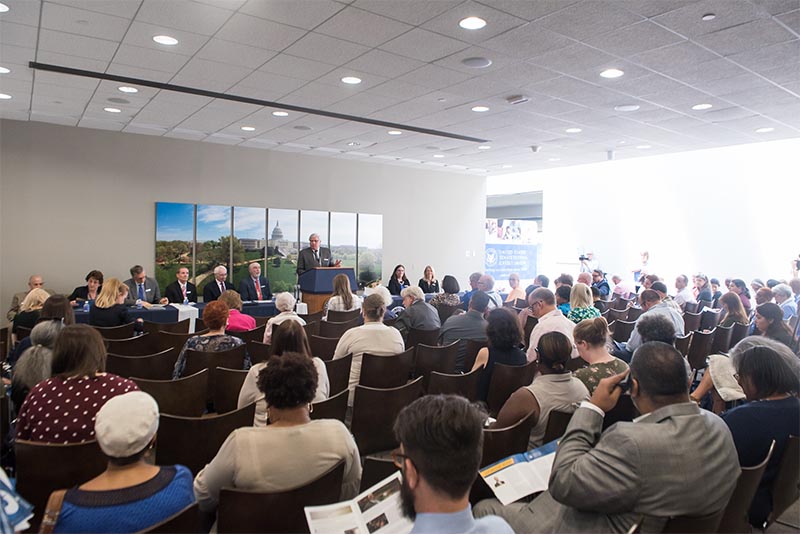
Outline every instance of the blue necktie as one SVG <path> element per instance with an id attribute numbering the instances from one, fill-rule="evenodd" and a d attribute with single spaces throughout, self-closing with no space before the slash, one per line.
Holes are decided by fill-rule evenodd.
<path id="1" fill-rule="evenodd" d="M 141 282 L 138 286 L 138 299 L 143 300 L 145 299 L 144 288 L 144 284 L 142 283 Z"/>

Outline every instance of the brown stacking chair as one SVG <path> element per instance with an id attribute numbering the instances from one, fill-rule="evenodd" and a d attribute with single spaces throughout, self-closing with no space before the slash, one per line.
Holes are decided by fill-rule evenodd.
<path id="1" fill-rule="evenodd" d="M 461 305 L 452 305 L 438 304 L 433 307 L 437 310 L 440 320 L 440 324 L 443 325 L 448 318 L 455 314 L 457 310 L 462 309 Z"/>
<path id="2" fill-rule="evenodd" d="M 527 451 L 531 431 L 534 425 L 533 411 L 511 426 L 503 428 L 491 428 L 483 430 L 484 442 L 482 456 L 480 467 L 483 468 L 508 456 Z"/>
<path id="3" fill-rule="evenodd" d="M 574 413 L 556 410 L 554 410 L 549 413 L 542 444 L 546 444 L 552 441 L 560 438 L 564 435 Z"/>
<path id="4" fill-rule="evenodd" d="M 702 312 L 707 309 L 711 309 L 716 307 L 713 306 L 713 301 L 705 300 L 699 300 L 698 302 L 698 306 L 697 311 Z"/>
<path id="5" fill-rule="evenodd" d="M 112 327 L 103 327 L 93 326 L 101 335 L 105 340 L 117 340 L 130 338 L 134 336 L 135 322 L 131 322 L 120 326 Z"/>
<path id="6" fill-rule="evenodd" d="M 732 332 L 730 344 L 730 348 L 734 347 L 737 343 L 747 336 L 749 329 L 749 325 L 747 324 L 737 322 L 733 324 L 732 328 Z"/>
<path id="7" fill-rule="evenodd" d="M 681 336 L 676 336 L 675 341 L 675 346 L 681 353 L 685 357 L 687 356 L 690 347 L 693 334 L 692 332 L 688 332 L 688 334 Z"/>
<path id="8" fill-rule="evenodd" d="M 108 340 L 104 340 L 106 346 L 107 352 L 119 355 L 132 356 L 139 356 L 150 355 L 168 349 L 173 346 L 160 348 L 155 335 L 146 333 L 140 336 L 137 336 L 124 339 Z"/>
<path id="9" fill-rule="evenodd" d="M 307 336 L 309 339 L 311 335 L 319 335 L 320 321 L 312 321 L 314 322 L 306 323 L 303 327 Z"/>
<path id="10" fill-rule="evenodd" d="M 388 356 L 381 356 L 364 353 L 362 357 L 362 363 L 360 373 L 359 385 L 375 388 L 392 388 L 401 386 L 407 383 L 413 369 L 415 348 L 413 347 L 399 354 Z"/>
<path id="11" fill-rule="evenodd" d="M 0 395 L 0 437 L 7 437 L 10 429 L 11 416 L 10 407 L 10 397 L 4 393 Z"/>
<path id="12" fill-rule="evenodd" d="M 683 304 L 683 309 L 685 313 L 699 314 L 700 313 L 699 308 L 697 303 L 690 303 L 688 302 Z"/>
<path id="13" fill-rule="evenodd" d="M 573 373 L 582 368 L 589 366 L 589 363 L 583 360 L 580 356 L 575 358 L 571 358 L 567 361 L 566 368 L 573 372 Z"/>
<path id="14" fill-rule="evenodd" d="M 428 330 L 410 328 L 407 333 L 405 347 L 408 348 L 412 348 L 419 344 L 433 345 L 437 345 L 439 337 L 440 330 L 439 328 Z"/>
<path id="15" fill-rule="evenodd" d="M 465 374 L 445 374 L 433 371 L 430 376 L 427 393 L 431 395 L 440 394 L 450 394 L 459 395 L 473 401 L 477 401 L 477 389 L 484 366 Z"/>
<path id="16" fill-rule="evenodd" d="M 16 459 L 16 492 L 33 505 L 34 517 L 29 521 L 32 527 L 32 532 L 37 532 L 48 498 L 53 491 L 73 487 L 84 483 L 102 473 L 107 468 L 107 459 L 95 441 L 78 444 L 49 444 L 17 439 L 14 446 Z"/>
<path id="17" fill-rule="evenodd" d="M 525 325 L 523 329 L 523 344 L 526 351 L 529 346 L 530 342 L 531 334 L 533 330 L 538 323 L 538 319 L 532 316 L 528 316 Z"/>
<path id="18" fill-rule="evenodd" d="M 152 355 L 134 356 L 117 355 L 112 353 L 108 354 L 106 360 L 106 371 L 127 378 L 138 377 L 150 380 L 166 380 L 171 379 L 175 363 L 179 353 L 179 348 L 170 348 Z"/>
<path id="19" fill-rule="evenodd" d="M 360 309 L 349 311 L 337 311 L 329 310 L 327 314 L 326 320 L 332 322 L 347 322 L 351 321 L 360 317 L 361 313 Z"/>
<path id="20" fill-rule="evenodd" d="M 313 410 L 310 415 L 311 419 L 335 419 L 345 423 L 349 390 L 347 388 L 334 395 L 320 402 L 315 402 L 312 404 Z"/>
<path id="21" fill-rule="evenodd" d="M 683 314 L 684 324 L 684 332 L 688 333 L 689 332 L 696 331 L 700 330 L 701 314 L 687 312 Z"/>
<path id="22" fill-rule="evenodd" d="M 321 321 L 324 314 L 323 309 L 318 311 L 310 314 L 298 314 L 306 323 L 317 322 Z"/>
<path id="23" fill-rule="evenodd" d="M 205 331 L 207 328 L 202 318 L 197 318 L 195 321 L 195 327 L 194 331 L 195 333 Z"/>
<path id="24" fill-rule="evenodd" d="M 603 430 L 620 421 L 631 422 L 639 413 L 633 404 L 631 396 L 628 394 L 622 394 L 619 398 L 617 403 L 613 408 L 606 412 L 603 422 Z"/>
<path id="25" fill-rule="evenodd" d="M 171 347 L 178 347 L 183 348 L 186 342 L 189 338 L 203 333 L 203 331 L 197 331 L 194 333 L 172 333 L 164 331 L 158 331 L 155 335 L 156 339 L 155 340 L 156 346 L 159 351 Z"/>
<path id="26" fill-rule="evenodd" d="M 624 343 L 627 342 L 636 325 L 635 321 L 616 320 L 614 323 L 612 339 L 620 343 Z"/>
<path id="27" fill-rule="evenodd" d="M 628 308 L 636 299 L 628 299 L 624 298 L 619 294 L 613 302 L 613 308 L 618 310 L 622 310 Z"/>
<path id="28" fill-rule="evenodd" d="M 378 389 L 356 385 L 351 430 L 361 455 L 366 455 L 392 449 L 398 446 L 393 430 L 393 424 L 400 410 L 422 395 L 422 378 L 417 379 L 400 387 L 388 389 Z"/>
<path id="29" fill-rule="evenodd" d="M 346 331 L 359 325 L 359 317 L 352 320 L 344 322 L 320 321 L 319 333 L 321 337 L 332 338 L 340 338 Z"/>
<path id="30" fill-rule="evenodd" d="M 714 354 L 727 353 L 730 348 L 730 343 L 732 335 L 733 327 L 724 327 L 720 325 L 716 327 L 716 329 L 711 348 L 710 354 Z"/>
<path id="31" fill-rule="evenodd" d="M 335 503 L 340 499 L 345 466 L 341 460 L 325 473 L 300 486 L 277 492 L 249 491 L 223 488 L 220 493 L 218 511 L 218 533 L 309 533 L 304 510 L 305 506 L 327 505 Z"/>
<path id="32" fill-rule="evenodd" d="M 626 321 L 635 322 L 644 312 L 642 308 L 636 307 L 630 307 L 627 312 Z"/>
<path id="33" fill-rule="evenodd" d="M 265 316 L 267 317 L 261 316 L 252 316 L 255 320 L 257 326 L 266 325 L 266 324 L 273 316 Z"/>
<path id="34" fill-rule="evenodd" d="M 749 523 L 749 511 L 764 472 L 773 452 L 775 445 L 774 439 L 765 458 L 759 465 L 751 467 L 742 467 L 735 489 L 729 501 L 718 529 L 718 533 L 749 533 L 753 530 Z"/>
<path id="35" fill-rule="evenodd" d="M 719 323 L 719 319 L 721 314 L 721 310 L 706 309 L 700 312 L 701 316 L 700 325 L 700 330 L 706 330 L 710 331 L 714 329 Z"/>
<path id="36" fill-rule="evenodd" d="M 312 355 L 318 357 L 324 361 L 332 359 L 335 353 L 336 346 L 338 345 L 339 339 L 313 335 L 309 337 L 309 343 L 312 351 Z"/>
<path id="37" fill-rule="evenodd" d="M 239 393 L 249 371 L 240 369 L 232 369 L 224 367 L 217 367 L 215 374 L 215 382 L 213 394 L 214 408 L 217 413 L 224 413 L 232 411 L 237 408 Z"/>
<path id="38" fill-rule="evenodd" d="M 414 377 L 422 376 L 426 390 L 431 372 L 436 371 L 442 373 L 454 373 L 455 371 L 457 357 L 459 346 L 459 341 L 457 340 L 446 346 L 432 346 L 424 344 L 419 344 L 416 346 L 414 370 Z"/>
<path id="39" fill-rule="evenodd" d="M 628 313 L 627 309 L 621 310 L 615 309 L 613 308 L 608 311 L 606 318 L 609 323 L 620 320 L 626 320 Z"/>
<path id="40" fill-rule="evenodd" d="M 199 506 L 197 503 L 193 503 L 172 516 L 138 533 L 167 534 L 191 534 L 202 533 L 201 526 Z"/>
<path id="41" fill-rule="evenodd" d="M 530 385 L 532 382 L 537 368 L 537 362 L 535 361 L 521 366 L 510 366 L 499 363 L 495 363 L 490 381 L 487 399 L 487 403 L 490 414 L 495 415 L 499 412 L 503 405 L 508 399 L 518 388 Z"/>
<path id="42" fill-rule="evenodd" d="M 350 370 L 352 363 L 352 354 L 349 354 L 344 357 L 339 359 L 329 360 L 324 361 L 329 380 L 330 392 L 335 394 L 347 389 L 349 385 Z"/>
<path id="43" fill-rule="evenodd" d="M 256 341 L 260 342 L 263 341 L 266 325 L 262 325 L 247 331 L 226 331 L 226 334 L 237 337 L 241 339 L 246 342 L 249 341 Z"/>
<path id="44" fill-rule="evenodd" d="M 679 534 L 694 533 L 698 534 L 713 533 L 717 533 L 718 528 L 725 510 L 721 510 L 712 514 L 699 517 L 685 516 L 676 516 L 668 519 L 661 533 L 672 534 Z"/>
<path id="45" fill-rule="evenodd" d="M 185 366 L 183 372 L 183 376 L 191 375 L 203 369 L 209 369 L 207 400 L 212 402 L 215 390 L 216 369 L 220 367 L 243 370 L 246 353 L 246 346 L 243 344 L 234 348 L 223 351 L 201 351 L 189 349 L 185 350 Z"/>
<path id="46" fill-rule="evenodd" d="M 796 502 L 800 496 L 800 437 L 790 436 L 785 445 L 777 474 L 772 486 L 772 496 L 773 500 L 772 511 L 769 516 L 765 530 L 774 523 L 786 524 L 778 520 L 788 508 Z M 797 529 L 797 527 L 787 523 L 786 525 Z"/>
<path id="47" fill-rule="evenodd" d="M 178 416 L 199 417 L 205 412 L 206 406 L 208 375 L 208 369 L 203 369 L 192 375 L 176 380 L 152 380 L 134 377 L 130 377 L 139 387 L 143 391 L 151 395 L 158 404 L 160 413 Z"/>
<path id="48" fill-rule="evenodd" d="M 707 332 L 699 331 L 695 331 L 692 335 L 691 343 L 686 357 L 691 368 L 695 370 L 705 369 L 707 366 L 707 359 L 711 351 L 715 331 Z"/>
<path id="49" fill-rule="evenodd" d="M 200 418 L 184 417 L 161 414 L 156 445 L 156 464 L 161 465 L 183 464 L 195 475 L 208 463 L 212 460 L 227 437 L 238 427 L 252 427 L 255 414 L 255 402 L 238 410 L 223 414 Z"/>
<path id="50" fill-rule="evenodd" d="M 254 365 L 258 363 L 267 361 L 270 355 L 271 344 L 265 344 L 260 341 L 250 340 L 246 342 L 247 352 L 250 357 L 251 363 Z"/>
<path id="51" fill-rule="evenodd" d="M 463 369 L 464 372 L 469 372 L 474 366 L 477 355 L 481 348 L 488 347 L 488 341 L 484 339 L 482 340 L 466 340 L 466 348 Z"/>
<path id="52" fill-rule="evenodd" d="M 143 322 L 143 332 L 153 334 L 162 331 L 176 333 L 189 333 L 190 322 L 191 320 L 187 318 L 187 319 L 173 323 L 162 323 L 145 320 Z M 197 324 L 195 324 L 195 330 L 197 330 Z"/>
<path id="53" fill-rule="evenodd" d="M 370 456 L 366 456 L 363 462 L 362 475 L 359 493 L 363 492 L 369 488 L 400 470 L 396 466 L 391 458 L 383 458 Z"/>

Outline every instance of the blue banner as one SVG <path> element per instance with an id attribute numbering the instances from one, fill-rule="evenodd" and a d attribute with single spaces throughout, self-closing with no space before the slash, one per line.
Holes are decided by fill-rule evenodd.
<path id="1" fill-rule="evenodd" d="M 485 247 L 485 272 L 493 276 L 496 281 L 506 281 L 511 273 L 517 273 L 521 279 L 533 279 L 537 273 L 537 245 L 529 244 L 499 243 L 487 243 Z"/>

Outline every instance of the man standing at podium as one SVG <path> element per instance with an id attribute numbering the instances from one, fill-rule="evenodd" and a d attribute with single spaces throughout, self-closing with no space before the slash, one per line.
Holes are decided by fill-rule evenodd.
<path id="1" fill-rule="evenodd" d="M 333 261 L 330 249 L 320 247 L 320 238 L 318 234 L 314 233 L 309 236 L 309 242 L 310 246 L 301 250 L 298 256 L 297 269 L 297 274 L 299 275 L 315 267 L 338 267 L 342 264 L 340 260 Z"/>

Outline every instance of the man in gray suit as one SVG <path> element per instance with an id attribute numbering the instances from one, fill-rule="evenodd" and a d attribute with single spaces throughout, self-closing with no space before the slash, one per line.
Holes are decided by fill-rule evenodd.
<path id="1" fill-rule="evenodd" d="M 159 285 L 155 279 L 147 276 L 144 268 L 140 265 L 135 265 L 130 270 L 131 278 L 123 282 L 129 290 L 125 303 L 127 305 L 133 305 L 141 301 L 142 305 L 148 308 L 152 304 L 167 304 L 169 300 L 161 297 Z"/>
<path id="2" fill-rule="evenodd" d="M 472 296 L 469 302 L 469 309 L 466 313 L 450 316 L 444 323 L 441 328 L 439 341 L 441 345 L 449 345 L 454 342 L 460 340 L 456 361 L 456 370 L 470 372 L 464 369 L 468 340 L 486 341 L 487 322 L 484 317 L 489 301 L 489 296 L 484 292 L 478 290 Z"/>
<path id="3" fill-rule="evenodd" d="M 547 491 L 529 503 L 517 503 L 504 507 L 496 500 L 486 500 L 476 505 L 475 516 L 495 514 L 505 518 L 517 533 L 624 533 L 642 518 L 641 533 L 660 533 L 667 519 L 673 516 L 699 517 L 719 512 L 726 507 L 740 473 L 737 453 L 730 433 L 723 421 L 711 412 L 701 410 L 689 400 L 687 370 L 684 357 L 674 347 L 660 342 L 648 342 L 638 349 L 630 367 L 630 391 L 633 402 L 643 416 L 633 422 L 620 422 L 602 432 L 603 415 L 615 406 L 623 390 L 620 384 L 626 373 L 602 379 L 589 402 L 583 402 L 575 413 L 558 447 Z"/>
<path id="4" fill-rule="evenodd" d="M 321 242 L 318 234 L 311 234 L 309 237 L 309 247 L 303 249 L 299 252 L 296 271 L 298 276 L 312 268 L 317 267 L 337 267 L 341 265 L 341 260 L 334 261 L 329 248 L 320 247 Z"/>
<path id="5" fill-rule="evenodd" d="M 428 330 L 439 329 L 441 326 L 440 318 L 436 309 L 425 301 L 425 296 L 420 287 L 416 286 L 406 287 L 401 291 L 402 303 L 405 308 L 400 314 L 398 319 L 394 326 L 405 336 L 410 329 Z"/>

